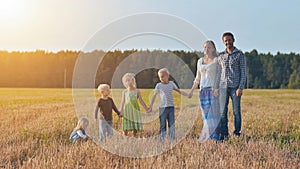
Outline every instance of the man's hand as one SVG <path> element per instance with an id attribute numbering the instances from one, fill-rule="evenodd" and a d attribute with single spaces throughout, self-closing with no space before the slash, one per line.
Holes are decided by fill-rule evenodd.
<path id="1" fill-rule="evenodd" d="M 238 96 L 242 96 L 243 92 L 243 90 L 241 89 L 237 89 L 236 92 L 237 97 Z"/>

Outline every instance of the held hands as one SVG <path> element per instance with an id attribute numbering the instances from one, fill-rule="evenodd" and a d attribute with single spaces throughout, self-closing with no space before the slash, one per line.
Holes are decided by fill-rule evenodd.
<path id="1" fill-rule="evenodd" d="M 123 116 L 123 111 L 121 111 L 119 115 L 119 118 L 122 118 Z"/>
<path id="2" fill-rule="evenodd" d="M 193 92 L 190 92 L 187 97 L 190 99 L 191 97 L 192 99 L 193 93 Z"/>
<path id="3" fill-rule="evenodd" d="M 214 97 L 218 97 L 219 95 L 219 90 L 218 89 L 214 89 L 213 92 Z"/>
<path id="4" fill-rule="evenodd" d="M 146 113 L 151 113 L 152 112 L 152 108 L 151 105 L 148 109 L 147 107 Z"/>

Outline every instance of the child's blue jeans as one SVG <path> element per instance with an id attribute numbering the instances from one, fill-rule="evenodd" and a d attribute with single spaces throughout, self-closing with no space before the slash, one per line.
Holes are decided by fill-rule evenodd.
<path id="1" fill-rule="evenodd" d="M 166 124 L 168 121 L 168 135 L 170 139 L 175 139 L 175 122 L 174 107 L 160 107 L 159 110 L 160 128 L 160 133 L 161 139 L 164 139 L 166 134 Z"/>
<path id="2" fill-rule="evenodd" d="M 101 141 L 105 139 L 108 136 L 112 136 L 113 134 L 112 121 L 107 121 L 103 119 L 100 119 L 99 122 L 99 133 L 100 139 Z"/>

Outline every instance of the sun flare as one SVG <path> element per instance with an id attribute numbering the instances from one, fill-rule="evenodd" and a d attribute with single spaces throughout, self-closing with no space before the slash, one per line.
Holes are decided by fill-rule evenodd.
<path id="1" fill-rule="evenodd" d="M 23 6 L 24 1 L 20 0 L 0 0 L 0 18 L 1 18 L 7 21 L 16 21 L 23 17 L 22 16 L 23 10 L 22 12 Z"/>

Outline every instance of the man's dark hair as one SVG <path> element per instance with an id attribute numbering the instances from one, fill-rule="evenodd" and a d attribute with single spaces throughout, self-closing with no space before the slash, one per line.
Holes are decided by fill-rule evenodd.
<path id="1" fill-rule="evenodd" d="M 225 32 L 224 34 L 223 32 L 222 39 L 226 36 L 231 36 L 234 41 L 234 35 L 230 32 Z"/>

